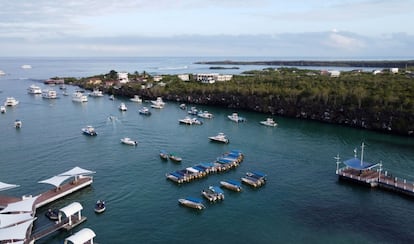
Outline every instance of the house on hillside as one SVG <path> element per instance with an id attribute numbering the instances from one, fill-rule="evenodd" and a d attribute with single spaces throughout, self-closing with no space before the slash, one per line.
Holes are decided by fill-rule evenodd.
<path id="1" fill-rule="evenodd" d="M 118 79 L 119 83 L 124 84 L 129 82 L 128 73 L 129 72 L 118 72 L 117 75 L 118 75 Z"/>

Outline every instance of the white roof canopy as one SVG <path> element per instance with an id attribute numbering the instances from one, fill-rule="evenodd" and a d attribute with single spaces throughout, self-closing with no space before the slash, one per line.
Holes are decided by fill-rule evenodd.
<path id="1" fill-rule="evenodd" d="M 28 229 L 34 220 L 36 218 L 32 218 L 32 219 L 21 224 L 12 226 L 7 228 L 4 228 L 0 229 L 0 241 L 9 240 L 23 240 L 26 238 L 26 234 Z"/>
<path id="2" fill-rule="evenodd" d="M 54 176 L 50 178 L 42 181 L 37 182 L 40 183 L 42 183 L 51 184 L 57 187 L 58 187 L 66 180 L 72 177 L 73 176 Z"/>
<path id="3" fill-rule="evenodd" d="M 59 210 L 64 213 L 67 217 L 72 215 L 78 212 L 83 209 L 83 208 L 81 204 L 77 202 L 76 202 L 71 203 L 71 204 L 60 209 Z"/>
<path id="4" fill-rule="evenodd" d="M 0 214 L 0 228 L 4 228 L 12 225 L 26 221 L 33 218 L 31 214 L 32 213 L 22 213 L 20 214 Z"/>
<path id="5" fill-rule="evenodd" d="M 11 189 L 19 186 L 20 185 L 9 184 L 1 182 L 0 183 L 0 191 Z"/>
<path id="6" fill-rule="evenodd" d="M 63 173 L 59 174 L 59 176 L 69 176 L 86 175 L 93 174 L 96 172 L 80 168 L 81 167 L 74 167 L 74 168 L 70 170 Z"/>
<path id="7" fill-rule="evenodd" d="M 88 228 L 84 228 L 72 235 L 65 239 L 65 243 L 68 243 L 68 241 L 72 242 L 74 244 L 82 244 L 94 238 L 96 235 L 93 230 L 92 230 Z"/>
<path id="8" fill-rule="evenodd" d="M 38 196 L 34 197 L 30 197 L 25 199 L 18 202 L 8 204 L 7 207 L 0 211 L 0 213 L 17 212 L 30 212 L 30 214 L 33 210 L 33 206 L 35 201 L 38 197 Z"/>

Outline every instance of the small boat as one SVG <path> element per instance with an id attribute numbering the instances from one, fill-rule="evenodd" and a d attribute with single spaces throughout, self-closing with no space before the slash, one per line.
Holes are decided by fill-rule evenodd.
<path id="1" fill-rule="evenodd" d="M 42 93 L 42 98 L 49 99 L 56 99 L 57 97 L 57 92 L 54 90 L 44 90 Z"/>
<path id="2" fill-rule="evenodd" d="M 210 141 L 225 143 L 227 143 L 225 144 L 229 143 L 229 139 L 227 137 L 224 133 L 221 132 L 219 133 L 215 136 L 207 137 L 211 140 Z"/>
<path id="3" fill-rule="evenodd" d="M 89 136 L 96 136 L 97 134 L 94 128 L 95 127 L 90 126 L 86 126 L 88 127 L 82 128 L 82 133 Z"/>
<path id="4" fill-rule="evenodd" d="M 191 107 L 190 110 L 187 111 L 188 114 L 193 115 L 197 115 L 198 111 L 196 107 Z"/>
<path id="5" fill-rule="evenodd" d="M 201 194 L 208 200 L 211 202 L 214 202 L 218 200 L 224 200 L 224 193 L 219 187 L 215 186 L 209 186 L 209 188 L 207 189 L 202 190 Z"/>
<path id="6" fill-rule="evenodd" d="M 159 154 L 161 159 L 166 160 L 168 160 L 169 156 L 168 152 L 164 150 L 160 150 L 160 153 Z"/>
<path id="7" fill-rule="evenodd" d="M 266 174 L 259 172 L 247 172 L 245 176 L 241 178 L 242 182 L 251 186 L 255 187 L 259 187 L 265 184 L 266 180 Z"/>
<path id="8" fill-rule="evenodd" d="M 99 200 L 95 203 L 94 211 L 97 213 L 101 213 L 105 211 L 106 210 L 106 206 L 105 201 Z"/>
<path id="9" fill-rule="evenodd" d="M 61 84 L 59 87 L 59 89 L 64 90 L 66 90 L 68 88 L 64 85 L 66 84 Z"/>
<path id="10" fill-rule="evenodd" d="M 111 100 L 115 100 L 115 99 L 114 95 L 110 95 L 109 98 Z"/>
<path id="11" fill-rule="evenodd" d="M 32 86 L 28 86 L 30 87 L 27 89 L 29 94 L 42 94 L 42 91 L 40 87 L 34 84 L 30 85 Z"/>
<path id="12" fill-rule="evenodd" d="M 231 115 L 226 116 L 231 120 L 237 123 L 241 122 L 245 122 L 246 120 L 245 118 L 238 115 L 238 113 L 234 113 Z"/>
<path id="13" fill-rule="evenodd" d="M 142 102 L 142 100 L 138 95 L 134 95 L 134 97 L 130 99 L 130 101 L 140 103 Z"/>
<path id="14" fill-rule="evenodd" d="M 184 104 L 181 104 L 179 105 L 180 109 L 185 110 L 187 108 L 186 104 L 182 103 Z"/>
<path id="15" fill-rule="evenodd" d="M 4 106 L 0 106 L 0 112 L 2 113 L 6 113 L 6 107 Z"/>
<path id="16" fill-rule="evenodd" d="M 18 100 L 17 100 L 13 97 L 7 97 L 5 102 L 4 105 L 5 106 L 15 106 L 20 103 L 19 102 Z"/>
<path id="17" fill-rule="evenodd" d="M 122 111 L 127 111 L 127 105 L 126 107 L 125 103 L 121 103 L 119 107 L 119 110 Z"/>
<path id="18" fill-rule="evenodd" d="M 146 115 L 148 116 L 152 114 L 151 113 L 150 110 L 146 107 L 142 107 L 144 108 L 139 109 L 139 114 Z"/>
<path id="19" fill-rule="evenodd" d="M 212 114 L 207 111 L 201 111 L 197 113 L 197 117 L 198 116 L 202 118 L 205 118 L 210 119 L 214 117 L 213 114 Z"/>
<path id="20" fill-rule="evenodd" d="M 274 118 L 268 118 L 264 121 L 260 121 L 260 124 L 267 126 L 273 127 L 277 126 L 277 123 L 272 119 Z"/>
<path id="21" fill-rule="evenodd" d="M 32 66 L 28 64 L 25 64 L 20 67 L 23 69 L 31 69 L 32 67 Z"/>
<path id="22" fill-rule="evenodd" d="M 90 94 L 89 92 L 89 96 L 94 97 L 102 97 L 104 96 L 102 91 L 101 91 L 98 89 L 94 89 Z"/>
<path id="23" fill-rule="evenodd" d="M 80 103 L 87 102 L 88 102 L 88 98 L 85 94 L 84 96 L 84 91 L 83 91 L 77 90 L 79 91 L 75 91 L 72 95 L 72 101 L 77 102 L 82 102 Z"/>
<path id="24" fill-rule="evenodd" d="M 18 129 L 20 129 L 22 126 L 22 121 L 17 119 L 16 119 L 14 123 L 14 127 Z"/>
<path id="25" fill-rule="evenodd" d="M 232 180 L 223 180 L 225 181 L 220 181 L 221 186 L 230 190 L 237 191 L 235 192 L 240 192 L 242 190 L 241 185 L 242 184 L 238 181 Z"/>
<path id="26" fill-rule="evenodd" d="M 131 138 L 126 137 L 121 139 L 120 138 L 121 143 L 128 145 L 137 146 L 138 144 L 138 142 L 131 139 Z"/>
<path id="27" fill-rule="evenodd" d="M 45 216 L 51 220 L 58 220 L 59 216 L 59 210 L 57 209 L 48 209 L 48 210 L 45 214 Z"/>
<path id="28" fill-rule="evenodd" d="M 0 70 L 0 76 L 2 76 L 6 74 L 3 70 Z"/>
<path id="29" fill-rule="evenodd" d="M 181 124 L 185 124 L 190 125 L 194 124 L 197 125 L 201 125 L 202 123 L 202 121 L 197 119 L 198 118 L 191 118 L 187 116 L 183 119 L 180 119 L 179 122 Z"/>
<path id="30" fill-rule="evenodd" d="M 154 101 L 151 101 L 152 104 L 151 105 L 152 108 L 156 108 L 160 109 L 164 107 L 165 105 L 165 101 L 164 103 L 161 97 L 156 97 L 158 98 Z"/>
<path id="31" fill-rule="evenodd" d="M 202 200 L 198 198 L 188 197 L 186 198 L 178 199 L 178 202 L 182 205 L 187 207 L 196 209 L 201 210 L 205 208 L 206 207 L 202 204 Z"/>
<path id="32" fill-rule="evenodd" d="M 174 162 L 181 162 L 182 160 L 182 158 L 178 156 L 173 153 L 170 153 L 168 156 L 169 159 Z"/>
<path id="33" fill-rule="evenodd" d="M 69 94 L 65 91 L 63 91 L 62 94 L 64 96 L 68 96 Z"/>

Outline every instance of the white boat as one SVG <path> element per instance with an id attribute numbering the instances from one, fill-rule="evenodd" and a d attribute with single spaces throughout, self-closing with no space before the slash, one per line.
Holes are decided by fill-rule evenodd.
<path id="1" fill-rule="evenodd" d="M 194 125 L 192 124 L 201 125 L 202 123 L 202 121 L 201 121 L 196 118 L 191 118 L 187 116 L 183 119 L 180 119 L 179 122 L 181 124 Z"/>
<path id="2" fill-rule="evenodd" d="M 82 102 L 80 103 L 87 102 L 88 102 L 88 98 L 84 93 L 83 91 L 75 91 L 72 95 L 72 101 L 77 102 Z"/>
<path id="3" fill-rule="evenodd" d="M 185 198 L 179 199 L 178 200 L 180 204 L 185 206 L 188 207 L 200 210 L 204 209 L 205 207 L 202 203 L 201 199 L 189 197 Z"/>
<path id="4" fill-rule="evenodd" d="M 3 70 L 0 70 L 0 76 L 2 76 L 6 74 Z"/>
<path id="5" fill-rule="evenodd" d="M 121 143 L 128 145 L 136 146 L 138 143 L 138 142 L 131 139 L 131 138 L 126 137 L 121 139 L 120 138 Z"/>
<path id="6" fill-rule="evenodd" d="M 221 132 L 219 133 L 215 136 L 207 137 L 212 141 L 219 142 L 223 143 L 227 143 L 225 144 L 229 143 L 229 139 L 227 137 L 224 133 Z"/>
<path id="7" fill-rule="evenodd" d="M 121 103 L 119 106 L 119 110 L 123 111 L 127 111 L 127 105 L 126 107 L 125 103 Z"/>
<path id="8" fill-rule="evenodd" d="M 158 98 L 154 101 L 151 101 L 152 104 L 151 107 L 156 108 L 160 108 L 160 109 L 164 107 L 165 105 L 165 101 L 164 103 L 161 97 L 156 97 Z"/>
<path id="9" fill-rule="evenodd" d="M 0 106 L 0 112 L 2 113 L 6 113 L 6 107 L 4 106 Z"/>
<path id="10" fill-rule="evenodd" d="M 17 119 L 16 119 L 14 123 L 14 127 L 18 129 L 22 127 L 22 121 Z"/>
<path id="11" fill-rule="evenodd" d="M 20 103 L 19 102 L 18 100 L 17 100 L 13 97 L 7 97 L 5 102 L 4 105 L 5 106 L 15 106 Z"/>
<path id="12" fill-rule="evenodd" d="M 101 213 L 105 211 L 106 210 L 106 206 L 105 201 L 99 200 L 95 203 L 94 211 L 97 213 Z"/>
<path id="13" fill-rule="evenodd" d="M 82 133 L 89 136 L 96 136 L 97 134 L 94 128 L 95 127 L 90 126 L 86 126 L 88 127 L 82 128 Z"/>
<path id="14" fill-rule="evenodd" d="M 193 115 L 197 115 L 198 111 L 196 107 L 191 107 L 190 110 L 187 111 L 187 113 Z"/>
<path id="15" fill-rule="evenodd" d="M 115 98 L 113 94 L 109 96 L 110 101 L 111 100 L 115 100 Z"/>
<path id="16" fill-rule="evenodd" d="M 148 116 L 152 114 L 151 113 L 150 110 L 146 107 L 142 107 L 144 108 L 139 109 L 139 114 L 146 115 Z"/>
<path id="17" fill-rule="evenodd" d="M 23 69 L 31 69 L 32 67 L 32 66 L 28 64 L 25 64 L 20 67 Z"/>
<path id="18" fill-rule="evenodd" d="M 51 99 L 56 99 L 57 97 L 57 92 L 54 90 L 44 90 L 42 93 L 42 98 Z"/>
<path id="19" fill-rule="evenodd" d="M 142 102 L 142 100 L 138 95 L 134 95 L 134 97 L 130 99 L 130 101 L 140 103 Z"/>
<path id="20" fill-rule="evenodd" d="M 223 186 L 223 187 L 233 191 L 240 192 L 242 190 L 241 185 L 241 183 L 237 181 L 233 180 L 223 180 L 225 181 L 220 181 L 221 186 Z"/>
<path id="21" fill-rule="evenodd" d="M 242 182 L 251 186 L 255 187 L 259 187 L 265 184 L 267 175 L 263 173 L 259 172 L 247 172 L 245 176 L 241 178 Z"/>
<path id="22" fill-rule="evenodd" d="M 226 116 L 231 120 L 237 123 L 241 122 L 245 122 L 246 120 L 245 118 L 238 115 L 238 113 L 234 113 L 231 115 Z"/>
<path id="23" fill-rule="evenodd" d="M 30 85 L 32 86 L 28 86 L 30 87 L 27 89 L 29 94 L 42 94 L 42 91 L 40 87 L 34 84 Z"/>
<path id="24" fill-rule="evenodd" d="M 205 118 L 210 119 L 214 117 L 213 114 L 212 114 L 207 111 L 201 111 L 197 113 L 197 117 L 198 116 L 202 118 Z"/>
<path id="25" fill-rule="evenodd" d="M 179 105 L 180 109 L 185 110 L 186 108 L 186 104 L 182 103 L 184 104 L 181 104 Z"/>
<path id="26" fill-rule="evenodd" d="M 214 202 L 218 200 L 224 200 L 224 193 L 219 187 L 213 186 L 209 186 L 209 188 L 207 189 L 202 190 L 201 194 L 208 200 L 211 202 Z"/>
<path id="27" fill-rule="evenodd" d="M 94 97 L 102 97 L 104 96 L 102 91 L 101 91 L 98 89 L 94 89 L 90 94 L 89 92 L 89 96 Z"/>
<path id="28" fill-rule="evenodd" d="M 268 118 L 264 121 L 260 121 L 260 124 L 267 126 L 273 127 L 277 126 L 277 123 L 272 119 L 274 118 Z"/>

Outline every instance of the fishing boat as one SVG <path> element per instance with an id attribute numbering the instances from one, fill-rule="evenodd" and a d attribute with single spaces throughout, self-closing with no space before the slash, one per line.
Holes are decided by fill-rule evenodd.
<path id="1" fill-rule="evenodd" d="M 157 99 L 153 101 L 151 101 L 152 105 L 155 105 L 154 108 L 163 108 L 165 105 L 165 101 L 164 103 L 161 97 L 157 97 Z"/>
<path id="2" fill-rule="evenodd" d="M 121 143 L 128 145 L 137 146 L 138 144 L 138 142 L 134 140 L 133 140 L 130 138 L 129 137 L 125 137 L 125 138 L 120 139 Z"/>
<path id="3" fill-rule="evenodd" d="M 277 126 L 277 123 L 272 119 L 274 118 L 268 118 L 264 121 L 260 121 L 260 124 L 267 126 L 273 127 Z"/>
<path id="4" fill-rule="evenodd" d="M 5 102 L 4 105 L 5 106 L 15 106 L 19 104 L 19 103 L 20 102 L 13 97 L 7 97 Z"/>
<path id="5" fill-rule="evenodd" d="M 57 92 L 54 90 L 44 90 L 42 93 L 42 98 L 49 99 L 56 99 L 57 97 Z"/>
<path id="6" fill-rule="evenodd" d="M 59 216 L 59 210 L 57 209 L 48 209 L 48 210 L 45 214 L 45 216 L 51 220 L 58 220 Z"/>
<path id="7" fill-rule="evenodd" d="M 139 109 L 139 114 L 146 115 L 148 116 L 151 115 L 151 111 L 146 107 L 142 107 L 144 108 Z"/>
<path id="8" fill-rule="evenodd" d="M 207 111 L 201 111 L 197 113 L 197 116 L 203 118 L 210 119 L 214 117 L 213 114 Z"/>
<path id="9" fill-rule="evenodd" d="M 173 153 L 170 153 L 168 156 L 169 159 L 174 162 L 181 162 L 182 160 L 182 158 L 178 156 Z"/>
<path id="10" fill-rule="evenodd" d="M 220 181 L 221 186 L 228 189 L 233 191 L 240 192 L 242 190 L 241 183 L 239 181 L 233 180 L 223 180 L 225 181 Z"/>
<path id="11" fill-rule="evenodd" d="M 241 122 L 245 122 L 246 120 L 245 118 L 238 115 L 238 113 L 234 112 L 235 113 L 231 113 L 233 114 L 231 115 L 226 116 L 232 121 L 237 123 Z"/>
<path id="12" fill-rule="evenodd" d="M 105 201 L 99 200 L 95 203 L 94 211 L 97 213 L 101 213 L 105 211 L 106 210 L 106 206 Z"/>
<path id="13" fill-rule="evenodd" d="M 209 186 L 208 189 L 206 189 L 202 190 L 201 194 L 208 200 L 211 202 L 214 202 L 218 200 L 224 200 L 224 192 L 219 187 L 215 186 Z"/>
<path id="14" fill-rule="evenodd" d="M 27 89 L 29 94 L 42 94 L 42 91 L 40 87 L 34 84 L 30 85 L 32 86 L 28 86 L 30 87 Z"/>
<path id="15" fill-rule="evenodd" d="M 2 113 L 6 113 L 6 107 L 4 106 L 0 106 L 0 112 Z"/>
<path id="16" fill-rule="evenodd" d="M 89 136 L 96 136 L 97 134 L 94 128 L 95 127 L 93 127 L 89 125 L 90 126 L 88 126 L 84 128 L 82 128 L 82 133 Z"/>
<path id="17" fill-rule="evenodd" d="M 265 184 L 266 180 L 266 174 L 259 172 L 247 172 L 245 176 L 241 178 L 241 181 L 244 183 L 254 187 L 259 187 Z"/>
<path id="18" fill-rule="evenodd" d="M 166 160 L 168 160 L 169 156 L 168 152 L 164 150 L 160 150 L 160 151 L 159 155 L 161 159 Z"/>
<path id="19" fill-rule="evenodd" d="M 14 123 L 14 127 L 18 129 L 20 129 L 22 126 L 22 121 L 18 119 L 16 119 Z"/>
<path id="20" fill-rule="evenodd" d="M 229 139 L 227 137 L 224 133 L 221 132 L 219 133 L 215 136 L 208 137 L 210 140 L 211 141 L 215 142 L 226 143 L 226 144 L 229 143 Z"/>
<path id="21" fill-rule="evenodd" d="M 138 96 L 140 95 L 134 95 L 134 97 L 130 99 L 130 101 L 138 103 L 141 103 L 142 101 L 142 99 Z"/>
<path id="22" fill-rule="evenodd" d="M 119 110 L 122 111 L 127 111 L 127 105 L 126 107 L 125 103 L 121 103 L 119 106 Z"/>
<path id="23" fill-rule="evenodd" d="M 188 197 L 186 198 L 184 198 L 178 199 L 178 202 L 182 205 L 187 207 L 196 209 L 201 210 L 205 208 L 206 207 L 202 204 L 202 200 L 198 198 Z"/>
<path id="24" fill-rule="evenodd" d="M 88 102 L 88 98 L 85 94 L 84 96 L 84 91 L 77 90 L 79 91 L 75 91 L 72 95 L 72 101 L 76 102 L 85 103 L 83 102 Z"/>
<path id="25" fill-rule="evenodd" d="M 89 92 L 89 96 L 94 97 L 102 97 L 104 96 L 102 91 L 101 91 L 98 89 L 94 89 L 90 94 Z"/>

